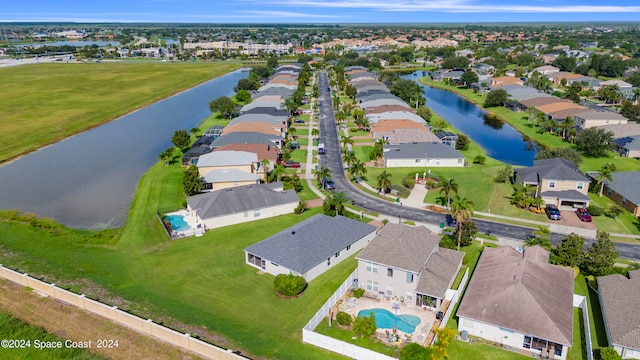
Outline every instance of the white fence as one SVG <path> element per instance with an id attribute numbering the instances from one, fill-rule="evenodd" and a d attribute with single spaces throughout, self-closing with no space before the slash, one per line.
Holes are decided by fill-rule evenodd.
<path id="1" fill-rule="evenodd" d="M 589 319 L 588 305 L 587 298 L 584 296 L 574 294 L 573 302 L 574 307 L 578 307 L 581 311 L 583 315 L 584 328 L 585 334 L 585 342 L 587 357 L 588 360 L 593 360 L 593 350 L 591 340 L 590 326 Z"/>
<path id="2" fill-rule="evenodd" d="M 353 285 L 354 282 L 357 278 L 357 270 L 354 270 L 334 293 L 304 327 L 302 331 L 302 338 L 303 342 L 308 343 L 327 350 L 346 356 L 357 359 L 384 360 L 393 360 L 394 358 L 339 340 L 317 333 L 313 331 L 328 313 L 331 309 Z"/>
<path id="3" fill-rule="evenodd" d="M 446 296 L 446 299 L 450 301 L 449 307 L 445 313 L 441 323 L 440 324 L 439 328 L 444 328 L 449 320 L 453 314 L 455 306 L 459 300 L 460 296 L 465 288 L 469 277 L 469 268 L 467 268 L 459 285 L 457 290 L 453 291 L 453 295 L 452 293 L 450 299 L 449 296 Z M 436 339 L 434 336 L 434 341 Z"/>
<path id="4" fill-rule="evenodd" d="M 176 346 L 188 350 L 206 358 L 217 360 L 248 359 L 235 353 L 231 350 L 219 347 L 194 338 L 187 334 L 182 333 L 155 323 L 149 319 L 144 319 L 121 310 L 114 306 L 110 306 L 75 293 L 31 277 L 27 273 L 23 274 L 4 267 L 0 264 L 0 277 L 24 286 L 29 287 L 41 293 L 69 304 L 102 316 L 126 327 L 157 338 Z"/>

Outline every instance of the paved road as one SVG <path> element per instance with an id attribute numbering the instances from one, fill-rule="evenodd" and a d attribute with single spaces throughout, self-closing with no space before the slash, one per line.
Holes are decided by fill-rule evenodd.
<path id="1" fill-rule="evenodd" d="M 325 154 L 320 157 L 320 165 L 331 169 L 336 192 L 344 191 L 348 198 L 356 205 L 372 211 L 397 217 L 399 222 L 409 220 L 437 224 L 450 221 L 450 216 L 421 209 L 404 207 L 400 204 L 389 202 L 367 194 L 357 189 L 345 176 L 341 156 L 338 130 L 334 116 L 326 71 L 319 74 L 319 88 L 320 92 L 319 103 L 319 124 L 322 140 L 325 144 Z M 529 238 L 532 232 L 531 228 L 517 226 L 477 219 L 473 219 L 480 232 L 489 232 L 493 235 L 523 241 Z M 640 246 L 629 244 L 617 243 L 616 247 L 621 257 L 640 262 Z M 561 235 L 553 233 L 552 242 L 556 245 L 560 241 Z M 587 244 L 589 247 L 593 239 L 587 239 Z"/>

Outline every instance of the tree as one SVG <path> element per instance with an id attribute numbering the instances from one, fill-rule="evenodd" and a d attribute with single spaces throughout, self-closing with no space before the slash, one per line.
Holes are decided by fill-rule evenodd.
<path id="1" fill-rule="evenodd" d="M 323 211 L 325 215 L 330 216 L 342 215 L 344 210 L 344 205 L 348 200 L 344 192 L 340 191 L 342 192 L 331 194 L 324 199 L 323 204 Z"/>
<path id="2" fill-rule="evenodd" d="M 486 161 L 486 157 L 482 155 L 478 155 L 474 158 L 473 162 L 479 165 L 484 165 Z"/>
<path id="3" fill-rule="evenodd" d="M 377 180 L 377 184 L 378 190 L 379 188 L 381 192 L 386 193 L 386 189 L 390 188 L 392 183 L 392 175 L 385 170 L 383 170 L 383 172 L 379 174 L 376 180 Z"/>
<path id="4" fill-rule="evenodd" d="M 583 266 L 584 272 L 588 275 L 600 276 L 609 274 L 612 269 L 618 255 L 618 253 L 615 248 L 615 244 L 609 239 L 609 233 L 602 231 L 597 231 L 596 240 L 588 250 L 585 255 Z"/>
<path id="5" fill-rule="evenodd" d="M 348 85 L 346 89 L 345 90 L 345 94 L 351 98 L 355 98 L 355 97 L 357 94 L 357 90 L 354 86 Z"/>
<path id="6" fill-rule="evenodd" d="M 357 159 L 355 152 L 351 151 L 348 151 L 344 152 L 342 159 L 344 163 L 345 163 L 347 167 L 350 167 Z"/>
<path id="7" fill-rule="evenodd" d="M 531 246 L 538 245 L 548 250 L 551 250 L 552 244 L 550 238 L 551 232 L 549 228 L 544 226 L 538 225 L 538 229 L 533 231 L 531 237 L 525 241 L 525 246 Z"/>
<path id="8" fill-rule="evenodd" d="M 513 175 L 513 169 L 511 165 L 507 164 L 504 168 L 500 170 L 494 179 L 495 182 L 502 182 L 506 183 L 509 182 Z"/>
<path id="9" fill-rule="evenodd" d="M 443 119 L 439 118 L 433 122 L 432 127 L 433 131 L 432 131 L 434 134 L 439 132 L 447 126 L 447 124 Z"/>
<path id="10" fill-rule="evenodd" d="M 616 165 L 613 163 L 607 163 L 601 166 L 600 172 L 596 175 L 596 179 L 600 187 L 599 194 L 600 198 L 602 196 L 605 180 L 609 180 L 609 181 L 613 182 L 613 174 L 617 169 Z"/>
<path id="11" fill-rule="evenodd" d="M 359 317 L 355 317 L 354 322 L 353 329 L 357 336 L 362 337 L 369 337 L 375 334 L 376 329 L 377 329 L 375 316 L 372 311 L 369 316 Z"/>
<path id="12" fill-rule="evenodd" d="M 271 161 L 265 158 L 260 161 L 260 165 L 262 168 L 265 175 L 265 182 L 267 182 L 268 184 L 269 180 L 267 174 L 270 167 Z"/>
<path id="13" fill-rule="evenodd" d="M 465 71 L 461 77 L 461 81 L 463 81 L 468 89 L 472 85 L 470 84 L 476 83 L 480 80 L 478 76 L 475 72 L 471 71 Z"/>
<path id="14" fill-rule="evenodd" d="M 498 90 L 493 90 L 488 93 L 484 103 L 484 107 L 490 107 L 503 106 L 507 101 L 509 96 L 507 92 L 503 89 L 496 89 Z"/>
<path id="15" fill-rule="evenodd" d="M 422 107 L 419 107 L 416 113 L 416 114 L 422 118 L 427 122 L 429 122 L 432 116 L 432 112 L 431 109 L 425 106 L 420 106 Z"/>
<path id="16" fill-rule="evenodd" d="M 613 133 L 600 128 L 587 128 L 579 133 L 576 139 L 576 143 L 577 149 L 585 154 L 585 155 L 593 157 L 600 157 L 605 155 L 607 150 L 611 149 L 614 143 Z"/>
<path id="17" fill-rule="evenodd" d="M 460 246 L 466 246 L 470 245 L 475 238 L 478 231 L 478 229 L 474 221 L 470 219 L 468 219 L 463 222 L 461 227 L 456 231 L 455 236 L 460 238 Z M 458 234 L 459 230 L 463 233 Z"/>
<path id="18" fill-rule="evenodd" d="M 192 135 L 197 139 L 199 137 L 200 129 L 201 128 L 195 127 L 194 127 L 189 130 L 190 135 Z"/>
<path id="19" fill-rule="evenodd" d="M 562 138 L 566 140 L 567 138 L 566 134 L 568 129 L 574 126 L 574 122 L 572 118 L 569 116 L 567 116 L 564 120 L 563 119 L 559 125 L 559 126 L 562 130 Z"/>
<path id="20" fill-rule="evenodd" d="M 604 347 L 599 349 L 599 358 L 602 360 L 621 360 L 622 358 L 617 352 L 615 349 L 608 347 Z"/>
<path id="21" fill-rule="evenodd" d="M 577 165 L 581 164 L 583 159 L 581 154 L 576 150 L 572 148 L 561 148 L 549 149 L 545 148 L 540 150 L 539 150 L 535 157 L 536 160 L 543 159 L 562 158 L 570 161 Z"/>
<path id="22" fill-rule="evenodd" d="M 257 81 L 252 80 L 248 78 L 244 78 L 239 80 L 237 84 L 233 89 L 235 92 L 239 92 L 241 90 L 248 90 L 246 91 L 256 90 L 260 87 L 260 83 Z"/>
<path id="23" fill-rule="evenodd" d="M 171 140 L 174 145 L 179 149 L 183 149 L 187 147 L 190 143 L 191 139 L 189 135 L 186 130 L 176 130 L 173 135 Z"/>
<path id="24" fill-rule="evenodd" d="M 297 131 L 296 127 L 292 126 L 290 127 L 289 127 L 287 131 L 288 133 L 287 135 L 293 140 L 295 138 L 295 134 Z"/>
<path id="25" fill-rule="evenodd" d="M 464 222 L 469 219 L 473 216 L 473 209 L 474 203 L 466 197 L 462 197 L 456 195 L 453 200 L 451 207 L 451 213 L 452 217 L 456 220 L 458 236 L 458 244 L 457 249 L 459 252 L 462 238 L 462 227 Z"/>
<path id="26" fill-rule="evenodd" d="M 357 182 L 359 182 L 362 177 L 367 174 L 367 169 L 364 162 L 360 161 L 361 160 L 356 159 L 351 165 L 349 169 L 350 174 L 354 177 Z"/>
<path id="27" fill-rule="evenodd" d="M 608 210 L 608 215 L 614 219 L 620 215 L 624 210 L 620 205 L 616 204 L 611 204 Z"/>
<path id="28" fill-rule="evenodd" d="M 459 134 L 455 144 L 455 149 L 458 150 L 468 150 L 468 145 L 469 147 L 470 140 L 467 136 L 463 134 Z"/>
<path id="29" fill-rule="evenodd" d="M 468 67 L 470 63 L 469 59 L 463 56 L 456 56 L 452 57 L 448 57 L 443 60 L 441 66 L 445 69 L 449 69 L 462 68 L 464 69 Z"/>
<path id="30" fill-rule="evenodd" d="M 273 56 L 269 58 L 268 57 L 266 65 L 267 67 L 268 68 L 273 69 L 278 66 L 278 61 L 277 57 L 273 57 Z"/>
<path id="31" fill-rule="evenodd" d="M 573 267 L 581 267 L 585 255 L 584 246 L 585 242 L 585 238 L 575 233 L 572 233 L 566 237 L 563 237 L 554 251 L 553 250 L 555 262 L 558 265 Z"/>
<path id="32" fill-rule="evenodd" d="M 239 102 L 247 104 L 248 103 L 250 103 L 252 99 L 251 96 L 250 92 L 247 90 L 239 90 L 235 95 L 235 99 Z"/>
<path id="33" fill-rule="evenodd" d="M 346 151 L 348 150 L 348 146 L 349 144 L 352 148 L 354 146 L 355 142 L 352 136 L 346 136 L 342 135 L 340 141 L 343 147 L 344 151 Z"/>
<path id="34" fill-rule="evenodd" d="M 332 175 L 332 173 L 331 169 L 323 166 L 322 166 L 315 170 L 315 178 L 318 184 L 324 186 L 324 180 L 325 178 L 330 180 Z"/>
<path id="35" fill-rule="evenodd" d="M 290 97 L 285 99 L 282 105 L 284 106 L 287 111 L 290 115 L 293 115 L 296 110 L 297 110 L 299 105 L 291 95 Z"/>
<path id="36" fill-rule="evenodd" d="M 188 196 L 192 196 L 199 193 L 204 187 L 204 183 L 202 178 L 200 176 L 196 165 L 191 165 L 189 168 L 185 169 L 184 174 L 183 185 L 185 192 Z"/>
<path id="37" fill-rule="evenodd" d="M 275 166 L 271 173 L 271 176 L 272 180 L 280 181 L 282 177 L 286 172 L 284 165 L 280 164 L 279 164 Z"/>
<path id="38" fill-rule="evenodd" d="M 406 102 L 414 106 L 415 108 L 416 101 L 418 106 L 426 104 L 426 100 L 424 97 L 424 89 L 419 84 L 412 80 L 406 79 L 399 79 L 394 81 L 391 90 L 392 94 L 397 96 Z"/>
<path id="39" fill-rule="evenodd" d="M 159 160 L 165 163 L 165 166 L 169 165 L 171 159 L 173 155 L 174 149 L 173 147 L 170 147 L 166 149 L 166 150 L 159 154 Z"/>
<path id="40" fill-rule="evenodd" d="M 627 118 L 632 121 L 639 122 L 640 122 L 640 105 L 638 104 L 633 104 L 630 100 L 626 100 L 622 102 L 622 107 L 620 113 L 623 116 Z M 636 102 L 638 101 L 638 97 L 636 97 Z"/>
<path id="41" fill-rule="evenodd" d="M 440 191 L 441 195 L 443 192 L 447 201 L 447 207 L 449 210 L 450 206 L 451 194 L 454 193 L 458 194 L 458 186 L 457 182 L 453 179 L 452 178 L 448 179 L 443 177 L 440 181 L 441 190 Z"/>
<path id="42" fill-rule="evenodd" d="M 237 111 L 237 107 L 236 103 L 232 101 L 228 96 L 222 96 L 218 98 L 213 100 L 209 104 L 209 108 L 212 113 L 218 112 L 225 118 L 231 119 L 236 112 Z"/>

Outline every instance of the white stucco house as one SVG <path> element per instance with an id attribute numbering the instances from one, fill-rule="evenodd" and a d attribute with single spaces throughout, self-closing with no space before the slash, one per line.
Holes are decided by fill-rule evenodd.
<path id="1" fill-rule="evenodd" d="M 187 198 L 187 214 L 195 218 L 195 224 L 203 224 L 206 230 L 277 216 L 293 213 L 299 202 L 299 197 L 294 190 L 282 191 L 275 190 L 282 183 L 273 183 L 271 184 L 257 184 L 241 186 L 217 190 L 193 196 Z"/>
<path id="2" fill-rule="evenodd" d="M 573 339 L 573 301 L 574 279 L 572 269 L 553 265 L 548 263 L 549 252 L 537 245 L 527 248 L 523 254 L 510 247 L 484 248 L 457 312 L 459 318 L 458 330 L 491 341 L 509 346 L 514 349 L 531 352 L 531 354 L 565 360 Z"/>
<path id="3" fill-rule="evenodd" d="M 375 237 L 362 251 L 356 258 L 358 262 L 358 286 L 375 295 L 381 294 L 385 297 L 395 297 L 409 306 L 427 306 L 435 308 L 440 308 L 441 303 L 454 281 L 462 265 L 464 253 L 439 247 L 440 236 L 433 233 L 424 226 L 415 227 L 389 223 L 382 228 Z"/>
<path id="4" fill-rule="evenodd" d="M 249 265 L 273 275 L 286 274 L 291 274 L 304 277 L 307 283 L 360 250 L 370 242 L 375 236 L 376 227 L 341 216 L 331 217 L 321 214 L 317 214 L 262 241 L 244 249 L 246 263 Z"/>
<path id="5" fill-rule="evenodd" d="M 458 167 L 463 167 L 465 162 L 463 155 L 452 147 L 439 142 L 417 142 L 413 143 L 389 144 L 384 145 L 383 151 L 383 155 L 385 167 Z"/>

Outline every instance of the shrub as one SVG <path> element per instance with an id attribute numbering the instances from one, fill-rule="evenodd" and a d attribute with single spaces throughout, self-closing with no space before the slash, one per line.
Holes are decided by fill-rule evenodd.
<path id="1" fill-rule="evenodd" d="M 307 205 L 305 201 L 300 201 L 298 206 L 294 209 L 294 214 L 302 214 L 305 210 Z"/>
<path id="2" fill-rule="evenodd" d="M 592 216 L 599 216 L 603 215 L 604 211 L 604 209 L 598 205 L 592 204 L 588 206 L 587 209 Z"/>
<path id="3" fill-rule="evenodd" d="M 474 158 L 473 162 L 480 165 L 484 165 L 486 161 L 486 157 L 482 155 L 478 155 Z"/>
<path id="4" fill-rule="evenodd" d="M 600 351 L 600 359 L 605 360 L 617 360 L 621 359 L 620 355 L 612 348 L 601 348 Z"/>
<path id="5" fill-rule="evenodd" d="M 293 297 L 298 295 L 305 289 L 307 285 L 306 281 L 303 277 L 299 276 L 295 276 L 290 273 L 286 275 L 282 274 L 277 275 L 274 281 L 275 290 L 279 294 L 288 297 Z"/>
<path id="6" fill-rule="evenodd" d="M 341 311 L 337 313 L 336 320 L 338 323 L 339 324 L 345 326 L 350 326 L 353 320 L 352 316 L 345 312 Z"/>
<path id="7" fill-rule="evenodd" d="M 363 296 L 365 292 L 366 291 L 362 288 L 359 288 L 354 291 L 354 297 L 359 298 Z"/>
<path id="8" fill-rule="evenodd" d="M 425 186 L 426 186 L 427 189 L 431 189 L 436 187 L 437 183 L 434 181 L 428 180 L 430 181 L 427 181 Z"/>
<path id="9" fill-rule="evenodd" d="M 612 204 L 608 210 L 608 216 L 615 219 L 618 216 L 624 211 L 622 207 L 620 205 L 616 204 Z"/>
<path id="10" fill-rule="evenodd" d="M 406 198 L 409 196 L 410 192 L 410 190 L 403 186 L 397 185 L 393 185 L 392 184 L 391 189 L 396 191 L 398 196 L 402 198 Z"/>
<path id="11" fill-rule="evenodd" d="M 403 178 L 402 182 L 404 187 L 408 188 L 409 189 L 413 189 L 413 188 L 415 185 L 415 178 L 407 176 L 408 177 Z"/>
<path id="12" fill-rule="evenodd" d="M 356 334 L 361 337 L 369 337 L 375 334 L 376 328 L 377 328 L 376 324 L 375 315 L 371 312 L 369 316 L 355 318 L 353 328 Z"/>

